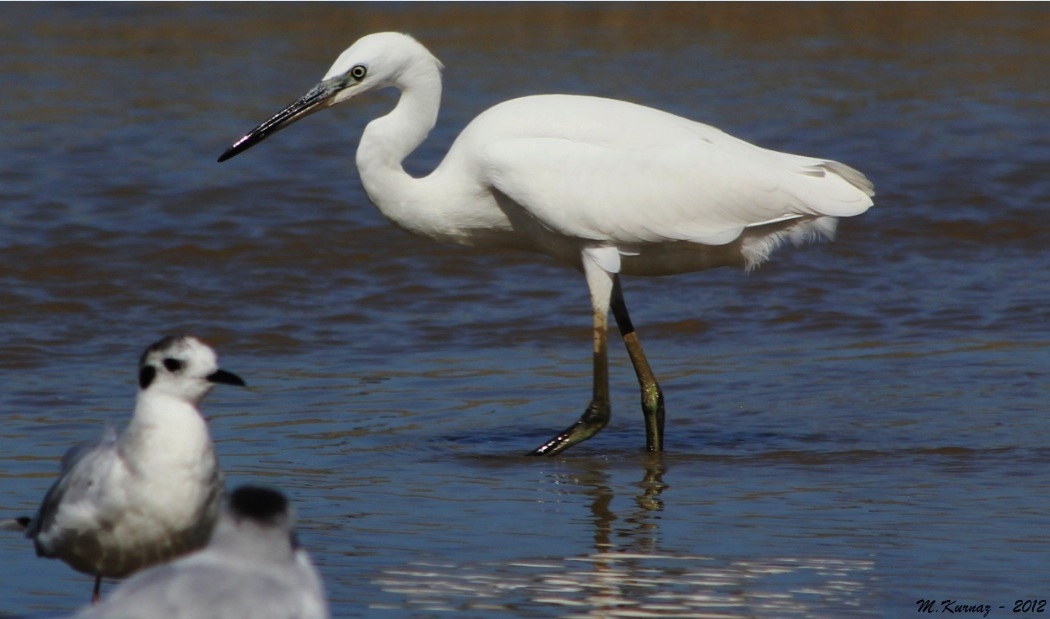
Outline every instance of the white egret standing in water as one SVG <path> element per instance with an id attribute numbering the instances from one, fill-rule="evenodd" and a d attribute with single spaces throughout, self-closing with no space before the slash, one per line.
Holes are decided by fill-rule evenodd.
<path id="1" fill-rule="evenodd" d="M 392 112 L 367 124 L 358 146 L 356 162 L 365 191 L 384 216 L 405 230 L 439 241 L 478 246 L 513 247 L 544 254 L 582 271 L 589 287 L 593 313 L 593 397 L 580 420 L 533 451 L 532 455 L 553 455 L 599 432 L 610 418 L 606 340 L 608 310 L 612 310 L 640 384 L 648 450 L 663 450 L 664 398 L 628 316 L 619 275 L 669 275 L 722 266 L 757 267 L 780 243 L 833 235 L 837 217 L 857 216 L 872 206 L 873 186 L 862 173 L 839 162 L 766 150 L 729 136 L 718 129 L 654 109 L 612 99 L 562 95 L 531 96 L 503 102 L 482 113 L 462 131 L 439 166 L 426 177 L 414 178 L 401 165 L 435 125 L 440 104 L 442 64 L 417 40 L 400 33 L 379 33 L 363 37 L 342 53 L 320 83 L 301 98 L 234 143 L 218 160 L 227 160 L 304 116 L 373 90 L 393 87 L 402 93 Z"/>

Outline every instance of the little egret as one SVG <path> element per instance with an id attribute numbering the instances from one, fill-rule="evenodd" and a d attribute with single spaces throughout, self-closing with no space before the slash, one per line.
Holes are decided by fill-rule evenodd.
<path id="1" fill-rule="evenodd" d="M 61 475 L 45 496 L 36 515 L 27 522 L 26 536 L 33 539 L 38 556 L 61 559 L 78 571 L 95 576 L 93 600 L 98 601 L 102 577 L 123 578 L 140 569 L 198 548 L 206 544 L 217 519 L 224 485 L 205 420 L 196 406 L 216 383 L 244 386 L 244 382 L 234 374 L 218 368 L 215 352 L 193 336 L 166 337 L 151 346 L 143 353 L 139 367 L 139 394 L 130 424 L 120 436 L 109 430 L 102 442 L 81 444 L 69 450 L 62 460 Z"/>
<path id="2" fill-rule="evenodd" d="M 757 267 L 780 243 L 833 235 L 837 217 L 856 216 L 872 206 L 873 186 L 859 171 L 838 162 L 766 150 L 727 135 L 718 129 L 658 110 L 616 100 L 583 96 L 543 95 L 508 100 L 483 112 L 462 131 L 439 166 L 426 177 L 413 178 L 401 165 L 435 125 L 440 104 L 442 64 L 417 40 L 400 33 L 379 33 L 363 37 L 341 54 L 322 80 L 302 97 L 235 142 L 218 160 L 225 161 L 305 116 L 373 90 L 390 87 L 400 90 L 399 102 L 390 113 L 369 123 L 362 134 L 355 159 L 365 192 L 385 217 L 406 230 L 439 241 L 478 246 L 512 247 L 542 253 L 583 272 L 589 289 L 593 313 L 593 397 L 580 420 L 533 451 L 531 455 L 554 455 L 600 431 L 610 419 L 606 336 L 608 312 L 611 308 L 640 384 L 648 450 L 663 450 L 664 399 L 628 314 L 619 275 L 669 275 L 722 266 Z"/>
<path id="3" fill-rule="evenodd" d="M 73 619 L 328 619 L 329 613 L 322 582 L 307 553 L 296 542 L 291 509 L 282 493 L 264 487 L 242 486 L 230 493 L 210 541 L 204 549 L 171 562 L 142 571 L 116 588 L 101 604 L 81 611 Z"/>

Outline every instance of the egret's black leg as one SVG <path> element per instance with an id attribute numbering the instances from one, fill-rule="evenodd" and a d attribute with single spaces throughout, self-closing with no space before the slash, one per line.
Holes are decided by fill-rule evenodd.
<path id="1" fill-rule="evenodd" d="M 646 430 L 646 446 L 648 451 L 658 452 L 663 450 L 664 426 L 665 413 L 663 393 L 653 373 L 642 348 L 640 341 L 629 316 L 623 295 L 619 275 L 614 275 L 611 308 L 638 379 L 641 391 L 641 401 Z"/>
<path id="2" fill-rule="evenodd" d="M 101 599 L 101 593 L 102 575 L 97 575 L 95 581 L 92 598 L 92 604 L 98 604 Z"/>
<path id="3" fill-rule="evenodd" d="M 598 433 L 609 421 L 611 417 L 609 394 L 607 344 L 607 311 L 603 308 L 594 310 L 593 345 L 593 393 L 591 402 L 580 419 L 567 429 L 528 454 L 532 456 L 553 456 L 576 444 L 585 440 Z"/>

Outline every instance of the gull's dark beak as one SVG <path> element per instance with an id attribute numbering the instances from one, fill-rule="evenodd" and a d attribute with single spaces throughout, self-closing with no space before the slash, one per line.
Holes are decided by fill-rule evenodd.
<path id="1" fill-rule="evenodd" d="M 205 377 L 207 381 L 214 383 L 231 385 L 245 387 L 246 383 L 237 374 L 220 369 Z"/>
<path id="2" fill-rule="evenodd" d="M 304 96 L 261 124 L 237 141 L 218 158 L 219 163 L 229 159 L 256 144 L 289 125 L 332 104 L 334 96 L 344 87 L 337 78 L 323 81 L 313 88 Z"/>

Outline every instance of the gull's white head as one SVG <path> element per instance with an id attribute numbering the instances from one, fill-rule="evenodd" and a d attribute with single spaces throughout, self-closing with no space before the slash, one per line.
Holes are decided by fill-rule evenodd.
<path id="1" fill-rule="evenodd" d="M 168 336 L 149 346 L 141 357 L 139 367 L 139 387 L 144 392 L 170 395 L 197 404 L 217 383 L 244 386 L 244 381 L 237 375 L 219 368 L 216 353 L 200 340 L 192 336 Z"/>

